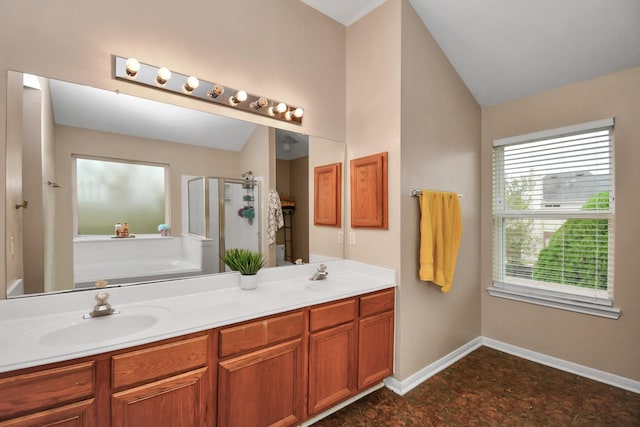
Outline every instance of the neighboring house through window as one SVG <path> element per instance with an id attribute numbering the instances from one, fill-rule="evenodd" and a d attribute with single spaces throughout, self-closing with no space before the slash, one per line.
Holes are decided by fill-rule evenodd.
<path id="1" fill-rule="evenodd" d="M 490 295 L 614 318 L 619 318 L 620 311 L 613 307 L 614 226 L 614 203 L 613 118 L 599 121 L 497 140 L 493 148 L 493 286 L 489 288 Z"/>

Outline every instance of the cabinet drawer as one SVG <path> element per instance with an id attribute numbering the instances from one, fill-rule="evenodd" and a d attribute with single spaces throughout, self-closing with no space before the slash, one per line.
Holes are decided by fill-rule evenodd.
<path id="1" fill-rule="evenodd" d="M 394 289 L 390 289 L 379 293 L 364 296 L 360 298 L 360 316 L 363 317 L 369 316 L 374 314 L 392 310 L 394 309 L 395 296 Z"/>
<path id="2" fill-rule="evenodd" d="M 94 393 L 94 362 L 83 363 L 5 378 L 0 380 L 0 419 L 17 414 L 47 407 L 57 406 L 92 397 Z"/>
<path id="3" fill-rule="evenodd" d="M 112 377 L 113 388 L 117 389 L 166 377 L 197 368 L 205 365 L 207 361 L 207 335 L 194 338 L 126 353 L 112 356 Z"/>
<path id="4" fill-rule="evenodd" d="M 318 307 L 311 308 L 310 313 L 310 331 L 313 332 L 348 322 L 354 320 L 356 315 L 356 300 L 353 299 L 352 299 Z"/>
<path id="5" fill-rule="evenodd" d="M 304 324 L 303 313 L 300 311 L 294 313 L 253 322 L 238 326 L 220 330 L 220 338 L 219 353 L 220 357 L 224 357 L 259 348 L 266 345 L 301 336 L 303 331 Z"/>

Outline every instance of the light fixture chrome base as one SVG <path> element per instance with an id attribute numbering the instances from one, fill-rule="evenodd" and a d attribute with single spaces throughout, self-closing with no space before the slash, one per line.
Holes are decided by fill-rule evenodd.
<path id="1" fill-rule="evenodd" d="M 275 100 L 252 94 L 246 93 L 246 100 L 238 101 L 239 90 L 230 87 L 199 79 L 199 85 L 190 91 L 187 81 L 191 76 L 171 71 L 170 76 L 166 81 L 158 80 L 158 71 L 162 68 L 140 62 L 138 63 L 139 67 L 135 73 L 127 72 L 127 58 L 114 55 L 114 64 L 115 78 L 175 93 L 232 108 L 238 109 L 289 123 L 302 124 L 302 109 Z M 286 105 L 286 110 L 280 111 L 282 107 L 278 108 L 281 104 Z M 219 88 L 223 89 L 221 93 Z"/>

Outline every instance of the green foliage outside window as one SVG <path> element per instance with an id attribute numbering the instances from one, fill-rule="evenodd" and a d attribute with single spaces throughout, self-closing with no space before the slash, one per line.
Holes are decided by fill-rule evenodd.
<path id="1" fill-rule="evenodd" d="M 537 261 L 534 266 L 533 279 L 543 281 L 606 290 L 608 281 L 608 219 L 569 219 L 553 234 L 547 247 L 540 251 Z M 609 209 L 609 192 L 600 192 L 590 199 L 582 206 L 582 210 L 598 210 Z"/>

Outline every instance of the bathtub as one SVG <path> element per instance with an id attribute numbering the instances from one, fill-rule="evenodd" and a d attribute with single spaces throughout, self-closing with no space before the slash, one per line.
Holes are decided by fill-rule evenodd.
<path id="1" fill-rule="evenodd" d="M 110 284 L 136 283 L 202 274 L 212 273 L 213 257 L 211 252 L 212 244 L 211 239 L 202 239 L 189 236 L 174 237 L 140 236 L 132 239 L 89 238 L 83 237 L 74 239 L 74 288 L 95 287 L 95 282 L 105 280 Z"/>
<path id="2" fill-rule="evenodd" d="M 193 275 L 202 274 L 203 271 L 200 266 L 183 259 L 155 259 L 146 259 L 124 260 L 116 262 L 101 262 L 87 263 L 80 265 L 76 265 L 74 269 L 74 280 L 76 288 L 94 287 L 96 281 L 105 280 L 110 284 L 117 284 L 152 281 L 173 278 L 188 275 Z"/>

